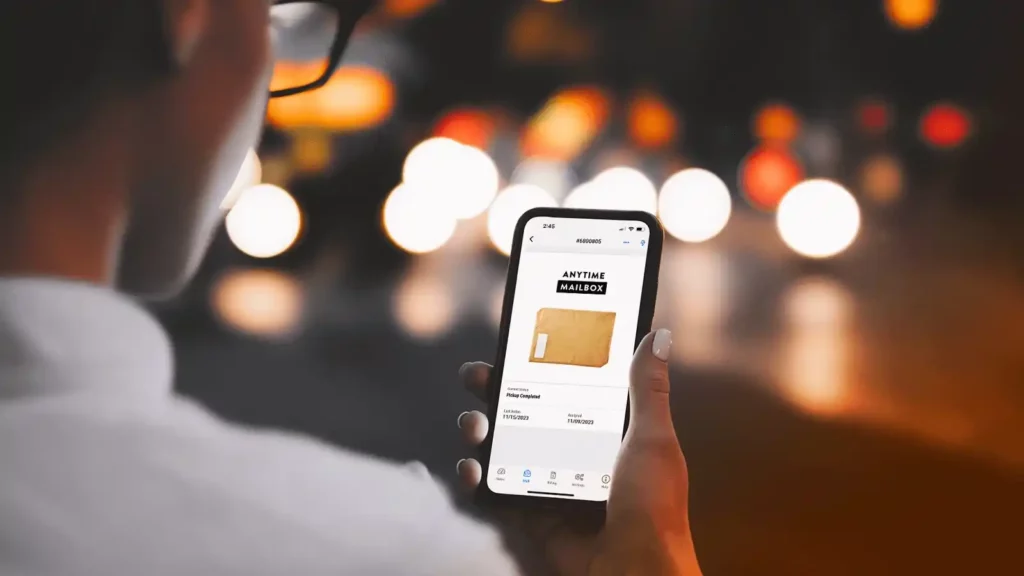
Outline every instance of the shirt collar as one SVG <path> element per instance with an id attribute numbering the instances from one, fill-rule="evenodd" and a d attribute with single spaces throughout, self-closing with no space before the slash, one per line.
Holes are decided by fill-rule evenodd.
<path id="1" fill-rule="evenodd" d="M 146 398 L 163 397 L 170 393 L 173 376 L 173 355 L 169 339 L 159 323 L 146 311 L 134 302 L 110 289 L 80 282 L 31 278 L 0 278 L 0 400 L 31 396 L 82 393 Z"/>

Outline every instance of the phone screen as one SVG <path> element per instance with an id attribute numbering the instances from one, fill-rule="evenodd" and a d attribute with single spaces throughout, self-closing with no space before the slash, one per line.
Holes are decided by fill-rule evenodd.
<path id="1" fill-rule="evenodd" d="M 595 501 L 607 501 L 612 472 L 622 439 L 628 396 L 628 374 L 635 345 L 651 231 L 645 222 L 537 216 L 526 222 L 513 298 L 486 482 L 493 493 Z"/>

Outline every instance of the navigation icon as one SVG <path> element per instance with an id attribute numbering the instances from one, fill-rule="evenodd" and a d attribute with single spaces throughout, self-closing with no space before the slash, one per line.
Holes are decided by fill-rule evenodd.
<path id="1" fill-rule="evenodd" d="M 533 475 L 532 474 L 531 470 L 527 469 L 525 471 L 524 469 L 523 476 L 525 478 L 529 478 Z"/>
<path id="2" fill-rule="evenodd" d="M 602 483 L 606 485 L 610 483 L 611 478 L 610 475 L 605 474 L 607 475 L 603 475 L 601 479 Z"/>
<path id="3" fill-rule="evenodd" d="M 497 475 L 502 476 L 503 474 L 504 476 L 506 472 L 505 468 L 498 468 L 497 471 Z"/>
<path id="4" fill-rule="evenodd" d="M 549 476 L 551 480 L 555 480 L 557 476 L 556 472 L 555 471 L 551 471 Z"/>

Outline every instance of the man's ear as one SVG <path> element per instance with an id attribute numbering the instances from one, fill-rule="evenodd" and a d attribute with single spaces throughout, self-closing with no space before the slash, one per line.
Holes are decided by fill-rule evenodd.
<path id="1" fill-rule="evenodd" d="M 198 47 L 204 38 L 209 27 L 210 11 L 209 2 L 217 0 L 161 0 L 166 54 L 171 65 L 176 69 L 182 69 L 189 65 Z"/>

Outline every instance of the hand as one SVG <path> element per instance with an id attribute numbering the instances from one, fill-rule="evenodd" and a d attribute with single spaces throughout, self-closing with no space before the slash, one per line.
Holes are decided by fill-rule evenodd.
<path id="1" fill-rule="evenodd" d="M 633 359 L 630 374 L 630 424 L 615 467 L 607 508 L 607 520 L 601 532 L 590 536 L 577 533 L 550 512 L 530 510 L 503 510 L 498 516 L 499 525 L 513 536 L 525 536 L 534 543 L 530 555 L 541 554 L 560 574 L 575 575 L 673 574 L 700 576 L 700 571 L 692 540 L 688 517 L 688 471 L 672 422 L 669 398 L 670 387 L 667 362 L 671 342 L 671 332 L 660 330 L 643 339 Z M 479 362 L 465 364 L 460 370 L 460 377 L 466 387 L 486 402 L 489 397 L 487 387 L 491 366 Z M 461 414 L 457 422 L 467 443 L 477 447 L 486 437 L 489 425 L 486 415 L 477 410 Z M 481 480 L 481 466 L 475 459 L 464 459 L 457 466 L 461 482 L 467 489 L 475 489 Z"/>

